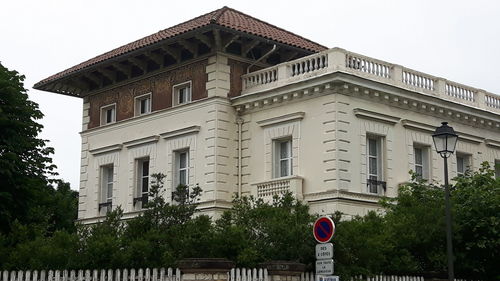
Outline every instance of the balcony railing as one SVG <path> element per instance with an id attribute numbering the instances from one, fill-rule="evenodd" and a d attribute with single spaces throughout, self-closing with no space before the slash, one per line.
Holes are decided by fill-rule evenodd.
<path id="1" fill-rule="evenodd" d="M 381 195 L 385 194 L 386 188 L 386 182 L 372 179 L 367 179 L 367 186 L 368 192 Z"/>
<path id="2" fill-rule="evenodd" d="M 98 205 L 98 209 L 100 213 L 101 211 L 101 209 L 105 209 L 106 213 L 111 211 L 112 209 L 112 203 L 110 200 L 109 202 L 99 203 Z"/>
<path id="3" fill-rule="evenodd" d="M 500 113 L 500 96 L 488 92 L 414 70 L 398 65 L 357 54 L 338 48 L 335 48 L 322 52 L 247 74 L 242 76 L 243 86 L 242 95 L 271 89 L 327 73 L 340 72 L 348 73 L 413 91 L 418 91 L 448 100 L 482 109 Z"/>
<path id="4" fill-rule="evenodd" d="M 252 195 L 258 199 L 262 199 L 266 202 L 271 202 L 274 196 L 281 196 L 288 192 L 289 192 L 296 198 L 300 200 L 303 199 L 302 184 L 302 178 L 298 176 L 289 176 L 291 177 L 286 177 L 274 179 L 267 181 L 252 184 Z"/>
<path id="5" fill-rule="evenodd" d="M 141 203 L 139 207 L 141 208 L 145 208 L 145 207 L 148 202 L 148 196 L 149 195 L 145 194 L 140 197 L 137 197 L 133 198 L 133 205 L 136 206 L 137 206 L 137 203 Z"/>

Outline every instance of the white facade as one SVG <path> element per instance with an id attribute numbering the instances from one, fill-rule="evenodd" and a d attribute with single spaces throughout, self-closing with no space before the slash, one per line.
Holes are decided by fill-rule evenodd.
<path id="1" fill-rule="evenodd" d="M 298 198 L 307 202 L 313 212 L 329 214 L 337 210 L 349 215 L 363 214 L 378 208 L 377 201 L 383 196 L 395 196 L 399 185 L 409 180 L 408 170 L 422 169 L 423 177 L 440 182 L 443 176 L 443 161 L 434 150 L 431 135 L 441 122 L 447 121 L 460 136 L 457 151 L 459 162 L 454 155 L 449 162 L 450 177 L 456 176 L 458 167 L 469 166 L 476 170 L 482 161 L 489 161 L 492 165 L 500 160 L 500 97 L 493 94 L 399 66 L 336 48 L 247 74 L 242 76 L 243 89 L 240 96 L 228 98 L 231 69 L 228 64 L 228 54 L 220 53 L 210 57 L 206 68 L 208 97 L 88 130 L 90 104 L 84 104 L 79 219 L 85 223 L 96 222 L 107 210 L 101 206 L 104 190 L 103 167 L 112 167 L 113 175 L 112 207 L 122 206 L 126 217 L 135 216 L 142 209 L 134 200 L 140 192 L 138 161 L 149 160 L 149 173 L 161 172 L 167 175 L 165 197 L 169 199 L 180 169 L 180 152 L 188 156 L 187 167 L 181 166 L 190 186 L 198 183 L 203 190 L 200 211 L 215 215 L 230 207 L 232 198 L 237 194 L 261 197 L 267 200 L 274 194 L 290 191 Z"/>

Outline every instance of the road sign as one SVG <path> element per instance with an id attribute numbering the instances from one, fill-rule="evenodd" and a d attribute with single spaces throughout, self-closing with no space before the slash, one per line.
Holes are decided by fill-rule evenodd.
<path id="1" fill-rule="evenodd" d="M 316 263 L 316 274 L 319 275 L 332 275 L 334 272 L 334 266 L 333 259 L 326 259 L 324 260 L 317 260 Z"/>
<path id="2" fill-rule="evenodd" d="M 316 281 L 340 281 L 340 280 L 339 276 L 330 275 L 328 276 L 321 275 L 317 275 Z"/>
<path id="3" fill-rule="evenodd" d="M 314 238 L 320 243 L 326 243 L 330 241 L 335 231 L 335 227 L 334 223 L 331 219 L 330 217 L 324 216 L 319 218 L 318 218 L 314 224 L 313 231 Z"/>
<path id="4" fill-rule="evenodd" d="M 333 244 L 331 243 L 322 243 L 316 245 L 316 259 L 320 260 L 323 259 L 332 259 L 333 257 Z"/>

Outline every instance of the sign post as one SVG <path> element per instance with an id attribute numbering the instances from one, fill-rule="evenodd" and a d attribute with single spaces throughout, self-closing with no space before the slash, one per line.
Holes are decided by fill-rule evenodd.
<path id="1" fill-rule="evenodd" d="M 313 234 L 316 241 L 320 243 L 316 245 L 316 269 L 317 281 L 340 281 L 339 276 L 334 276 L 333 243 L 328 243 L 332 238 L 335 232 L 335 225 L 331 218 L 327 216 L 322 216 L 315 221 L 313 228 Z"/>

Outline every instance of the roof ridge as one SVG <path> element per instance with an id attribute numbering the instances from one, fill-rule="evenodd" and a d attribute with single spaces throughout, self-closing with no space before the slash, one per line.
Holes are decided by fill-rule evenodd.
<path id="1" fill-rule="evenodd" d="M 216 23 L 222 14 L 223 14 L 230 8 L 226 6 L 223 6 L 223 7 L 217 10 L 214 11 L 213 10 L 214 14 L 210 20 L 210 23 Z"/>
<path id="2" fill-rule="evenodd" d="M 326 48 L 324 49 L 328 49 L 328 47 L 313 41 L 295 33 L 287 30 L 285 29 L 269 23 L 265 21 L 259 19 L 247 14 L 240 11 L 227 6 L 224 6 L 221 10 L 225 8 L 227 9 L 224 12 L 228 10 L 234 11 L 235 12 L 253 19 L 262 23 L 273 27 L 280 30 L 298 37 L 305 40 L 309 42 L 320 46 Z M 218 16 L 217 20 L 218 20 L 223 13 L 222 13 Z M 217 24 L 219 24 L 218 21 Z"/>

